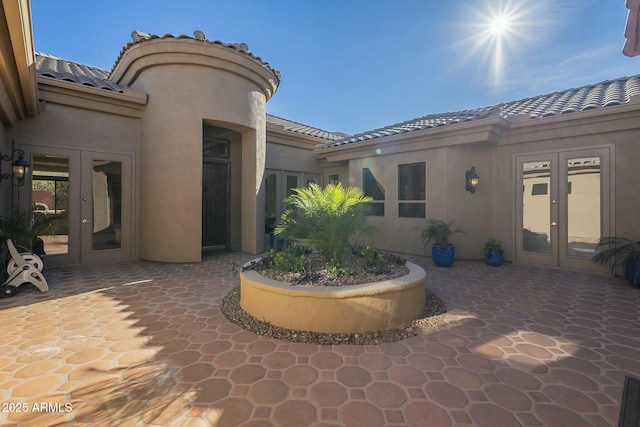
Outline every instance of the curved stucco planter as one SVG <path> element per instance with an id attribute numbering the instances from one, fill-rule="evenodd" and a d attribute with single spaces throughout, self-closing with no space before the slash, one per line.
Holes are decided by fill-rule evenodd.
<path id="1" fill-rule="evenodd" d="M 390 329 L 419 318 L 424 310 L 426 273 L 423 268 L 407 261 L 409 273 L 399 278 L 366 284 L 342 287 L 322 287 L 298 285 L 292 285 L 265 277 L 250 269 L 240 272 L 241 294 L 240 304 L 242 309 L 256 318 L 276 326 L 294 330 L 301 330 L 325 333 L 357 333 Z"/>

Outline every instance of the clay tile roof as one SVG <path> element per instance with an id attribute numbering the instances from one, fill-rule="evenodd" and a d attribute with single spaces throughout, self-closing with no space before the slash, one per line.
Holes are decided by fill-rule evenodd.
<path id="1" fill-rule="evenodd" d="M 190 39 L 212 44 L 219 45 L 236 51 L 246 55 L 251 58 L 259 62 L 276 76 L 279 84 L 281 77 L 281 73 L 260 57 L 253 54 L 246 43 L 226 43 L 218 40 L 212 41 L 208 40 L 203 32 L 197 29 L 194 33 L 193 37 L 183 34 L 177 36 L 171 34 L 159 35 L 146 33 L 139 31 L 134 31 L 131 33 L 132 41 L 123 47 L 116 60 L 114 66 L 111 71 L 120 60 L 126 50 L 136 44 L 155 39 Z"/>
<path id="2" fill-rule="evenodd" d="M 123 93 L 123 87 L 114 82 L 109 79 L 109 73 L 104 70 L 73 62 L 50 55 L 36 52 L 36 75 L 50 77 L 56 79 L 107 90 L 120 93 Z"/>
<path id="3" fill-rule="evenodd" d="M 447 113 L 433 114 L 340 139 L 332 142 L 321 145 L 317 148 L 326 148 L 372 140 L 378 138 L 422 130 L 485 118 L 493 114 L 498 114 L 502 117 L 507 118 L 526 115 L 533 119 L 595 109 L 628 103 L 632 96 L 640 94 L 640 75 L 601 82 L 595 84 L 501 104 L 491 107 L 486 107 Z"/>
<path id="4" fill-rule="evenodd" d="M 45 76 L 61 80 L 120 93 L 125 89 L 109 79 L 109 72 L 101 69 L 80 64 L 47 54 L 36 52 L 36 69 L 37 75 Z M 271 115 L 267 115 L 267 121 L 281 127 L 285 130 L 295 133 L 316 137 L 332 141 L 344 138 L 349 135 L 337 132 L 330 132 Z"/>
<path id="5" fill-rule="evenodd" d="M 285 130 L 304 135 L 312 136 L 333 141 L 343 139 L 350 135 L 338 132 L 331 132 L 299 123 L 272 115 L 267 114 L 267 122 L 281 127 Z"/>

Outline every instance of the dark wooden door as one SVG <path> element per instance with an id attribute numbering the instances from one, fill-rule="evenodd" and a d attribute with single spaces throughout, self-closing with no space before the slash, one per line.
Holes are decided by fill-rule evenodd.
<path id="1" fill-rule="evenodd" d="M 229 179 L 229 165 L 225 163 L 211 163 L 207 162 L 203 163 L 202 208 L 202 244 L 203 248 L 221 248 L 229 246 L 229 198 L 230 192 L 229 188 L 230 184 Z"/>

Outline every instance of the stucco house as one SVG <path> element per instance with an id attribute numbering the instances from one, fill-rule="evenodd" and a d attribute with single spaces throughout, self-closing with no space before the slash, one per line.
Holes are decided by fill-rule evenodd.
<path id="1" fill-rule="evenodd" d="M 285 207 L 282 200 L 296 187 L 315 182 L 323 185 L 334 181 L 360 186 L 374 198 L 370 220 L 377 232 L 360 238 L 379 248 L 409 254 L 425 254 L 418 232 L 428 218 L 452 220 L 466 233 L 455 237 L 458 258 L 481 258 L 483 241 L 492 236 L 502 240 L 507 261 L 604 271 L 590 261 L 595 242 L 604 235 L 640 236 L 637 166 L 640 162 L 640 76 L 626 77 L 498 105 L 427 116 L 356 135 L 329 132 L 268 114 L 266 104 L 280 84 L 280 73 L 242 44 L 211 41 L 199 30 L 191 36 L 156 35 L 134 32 L 108 72 L 34 51 L 28 0 L 4 1 L 0 90 L 1 154 L 8 155 L 20 148 L 32 167 L 22 187 L 13 186 L 10 178 L 0 181 L 0 215 L 15 207 L 60 219 L 62 224 L 55 236 L 44 236 L 51 265 L 139 259 L 168 262 L 200 262 L 203 249 L 226 247 L 260 254 L 268 244 L 267 234 Z M 475 191 L 466 191 L 465 176 L 473 167 L 480 180 Z"/>

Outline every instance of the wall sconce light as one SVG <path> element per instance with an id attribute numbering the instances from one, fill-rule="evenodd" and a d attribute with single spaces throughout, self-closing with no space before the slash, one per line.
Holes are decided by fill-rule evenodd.
<path id="1" fill-rule="evenodd" d="M 24 180 L 30 166 L 30 165 L 24 158 L 25 152 L 20 149 L 16 149 L 12 152 L 11 156 L 7 155 L 2 156 L 0 153 L 1 160 L 6 161 L 12 161 L 12 173 L 6 173 L 2 174 L 1 167 L 1 161 L 0 164 L 0 181 L 4 179 L 12 179 L 14 185 L 18 186 L 22 186 L 24 184 Z M 16 153 L 18 157 L 15 161 L 13 161 Z"/>
<path id="2" fill-rule="evenodd" d="M 475 193 L 475 191 L 479 183 L 479 177 L 476 173 L 475 171 L 475 167 L 471 167 L 470 169 L 465 172 L 466 177 L 465 190 L 471 192 L 471 193 Z"/>

